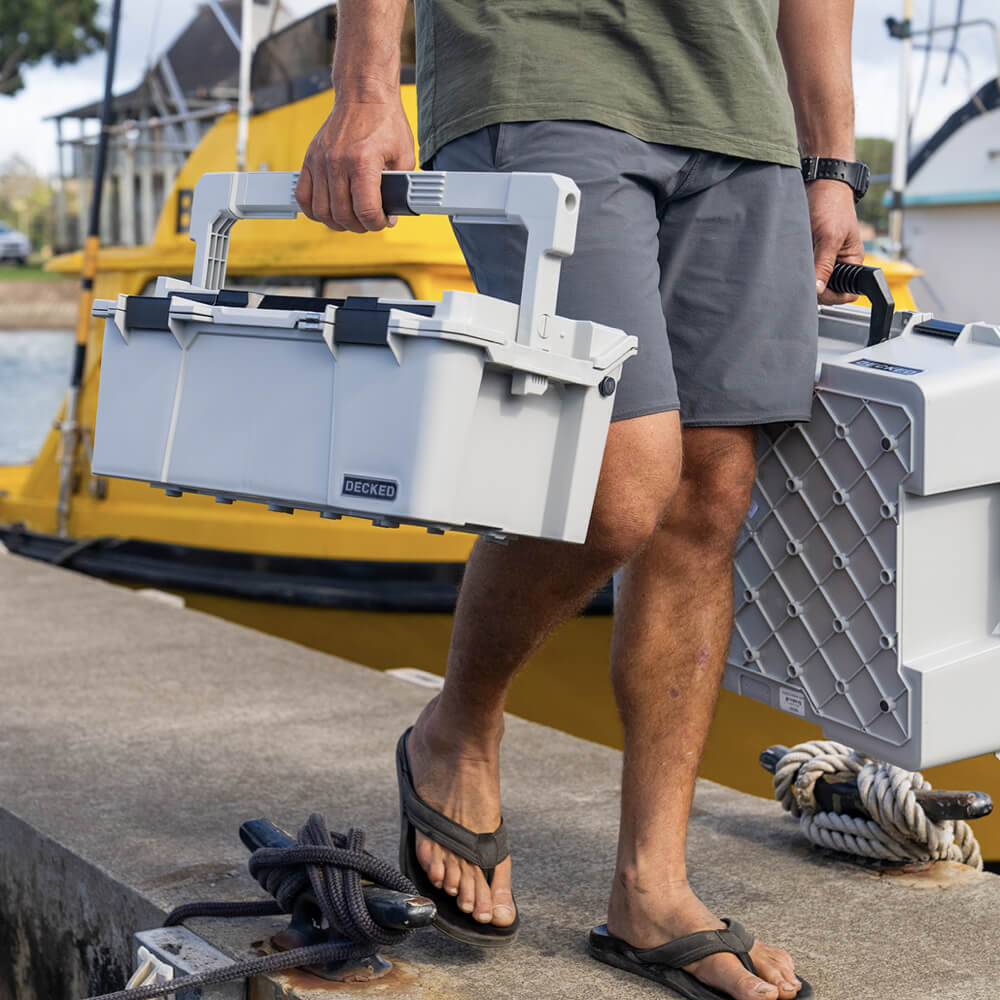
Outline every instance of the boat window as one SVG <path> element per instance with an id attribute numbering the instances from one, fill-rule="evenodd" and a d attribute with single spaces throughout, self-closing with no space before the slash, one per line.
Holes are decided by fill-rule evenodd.
<path id="1" fill-rule="evenodd" d="M 322 278 L 310 276 L 227 276 L 225 287 L 232 290 L 251 291 L 267 294 L 314 297 L 319 295 L 322 285 Z M 143 296 L 155 296 L 156 278 L 147 282 L 139 294 Z M 190 274 L 181 274 L 171 276 L 184 281 L 190 281 Z"/>
<path id="2" fill-rule="evenodd" d="M 414 299 L 411 287 L 401 278 L 389 276 L 379 277 L 341 278 L 326 279 L 323 283 L 321 294 L 323 298 L 345 298 L 349 296 L 359 296 L 398 299 Z"/>
<path id="3" fill-rule="evenodd" d="M 330 88 L 330 72 L 336 35 L 336 4 L 328 4 L 263 39 L 255 50 L 251 72 L 251 83 L 255 113 L 270 110 L 307 97 Z M 401 38 L 401 83 L 413 84 L 415 72 L 415 26 L 413 5 L 408 3 Z"/>
<path id="4" fill-rule="evenodd" d="M 256 292 L 267 295 L 297 296 L 314 297 L 321 294 L 321 278 L 307 275 L 286 276 L 268 275 L 227 275 L 225 282 L 225 289 Z"/>

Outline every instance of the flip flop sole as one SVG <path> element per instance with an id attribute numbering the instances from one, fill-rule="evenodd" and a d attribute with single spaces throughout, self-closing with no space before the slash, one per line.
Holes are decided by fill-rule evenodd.
<path id="1" fill-rule="evenodd" d="M 416 885 L 420 893 L 433 901 L 438 909 L 432 925 L 443 934 L 461 943 L 481 948 L 501 949 L 512 945 L 518 936 L 520 925 L 520 914 L 516 915 L 513 924 L 503 927 L 478 922 L 470 915 L 459 909 L 455 898 L 431 883 L 420 864 L 416 854 L 416 829 L 407 816 L 407 795 L 416 795 L 412 783 L 406 745 L 408 730 L 401 737 L 397 747 L 397 775 L 399 790 L 401 825 L 399 862 L 401 871 Z"/>
<path id="2" fill-rule="evenodd" d="M 624 953 L 620 948 L 628 946 L 624 942 L 608 933 L 605 924 L 591 930 L 589 937 L 589 952 L 596 960 L 655 982 L 666 987 L 688 1000 L 732 1000 L 731 995 L 723 993 L 703 983 L 690 973 L 666 966 L 642 962 Z M 802 987 L 794 1000 L 813 1000 L 815 995 L 810 984 L 801 979 Z"/>

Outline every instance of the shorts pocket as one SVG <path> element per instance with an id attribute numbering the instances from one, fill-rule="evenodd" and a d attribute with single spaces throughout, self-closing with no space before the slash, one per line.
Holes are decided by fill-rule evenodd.
<path id="1" fill-rule="evenodd" d="M 494 169 L 504 170 L 503 164 L 507 158 L 507 147 L 510 135 L 510 128 L 509 123 L 494 123 L 486 128 L 490 143 Z"/>

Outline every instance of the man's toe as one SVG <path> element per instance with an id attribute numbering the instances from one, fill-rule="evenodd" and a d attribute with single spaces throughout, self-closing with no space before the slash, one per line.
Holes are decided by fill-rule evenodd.
<path id="1" fill-rule="evenodd" d="M 459 891 L 461 880 L 461 868 L 459 860 L 453 856 L 445 858 L 445 872 L 443 882 L 443 887 L 446 892 L 453 896 L 457 896 Z"/>
<path id="2" fill-rule="evenodd" d="M 493 908 L 491 891 L 484 877 L 479 873 L 475 883 L 475 903 L 474 916 L 477 921 L 484 924 L 492 922 L 493 917 Z"/>
<path id="3" fill-rule="evenodd" d="M 418 862 L 432 884 L 440 888 L 442 885 L 445 873 L 445 868 L 442 851 L 435 843 L 427 838 L 418 838 L 416 845 L 416 853 Z"/>
<path id="4" fill-rule="evenodd" d="M 749 973 L 739 981 L 738 990 L 734 995 L 742 1000 L 773 1000 L 779 996 L 778 988 L 773 984 Z"/>
<path id="5" fill-rule="evenodd" d="M 778 986 L 750 972 L 739 963 L 735 956 L 728 955 L 711 957 L 684 967 L 702 982 L 737 1000 L 780 1000 Z"/>
<path id="6" fill-rule="evenodd" d="M 780 1000 L 792 1000 L 801 989 L 801 985 L 794 973 L 794 964 L 790 955 L 780 949 L 759 945 L 750 953 L 760 978 L 775 986 L 779 992 Z"/>
<path id="7" fill-rule="evenodd" d="M 492 911 L 492 922 L 496 925 L 502 927 L 509 926 L 514 923 L 516 916 L 516 910 L 510 885 L 511 873 L 510 859 L 506 859 L 496 870 L 491 889 Z"/>
<path id="8" fill-rule="evenodd" d="M 764 971 L 758 967 L 760 978 L 776 989 L 781 1000 L 791 1000 L 797 994 L 799 987 L 791 985 L 791 980 L 783 973 L 777 970 Z"/>
<path id="9" fill-rule="evenodd" d="M 465 913 L 469 913 L 478 912 L 478 894 L 475 879 L 470 876 L 467 872 L 463 872 L 459 887 L 459 892 L 457 898 L 457 904 L 460 910 Z"/>

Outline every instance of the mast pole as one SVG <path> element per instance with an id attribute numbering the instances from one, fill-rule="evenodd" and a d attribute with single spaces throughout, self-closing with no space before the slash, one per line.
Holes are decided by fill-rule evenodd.
<path id="1" fill-rule="evenodd" d="M 889 218 L 889 233 L 895 259 L 902 259 L 903 193 L 906 185 L 909 156 L 908 143 L 913 44 L 912 29 L 913 0 L 904 0 L 903 20 L 899 30 L 902 44 L 899 73 L 897 129 L 893 152 L 891 195 Z"/>
<path id="2" fill-rule="evenodd" d="M 239 94 L 238 105 L 237 160 L 236 170 L 242 172 L 247 170 L 247 150 L 250 108 L 250 76 L 253 47 L 252 0 L 242 0 L 240 42 Z"/>
<path id="3" fill-rule="evenodd" d="M 73 365 L 60 428 L 62 435 L 62 452 L 57 510 L 58 534 L 66 536 L 75 468 L 76 453 L 79 440 L 78 405 L 85 365 L 94 294 L 93 287 L 97 269 L 102 198 L 113 109 L 113 87 L 121 14 L 121 0 L 113 0 L 107 46 L 107 57 L 100 131 L 97 144 L 88 233 L 84 246 Z"/>

